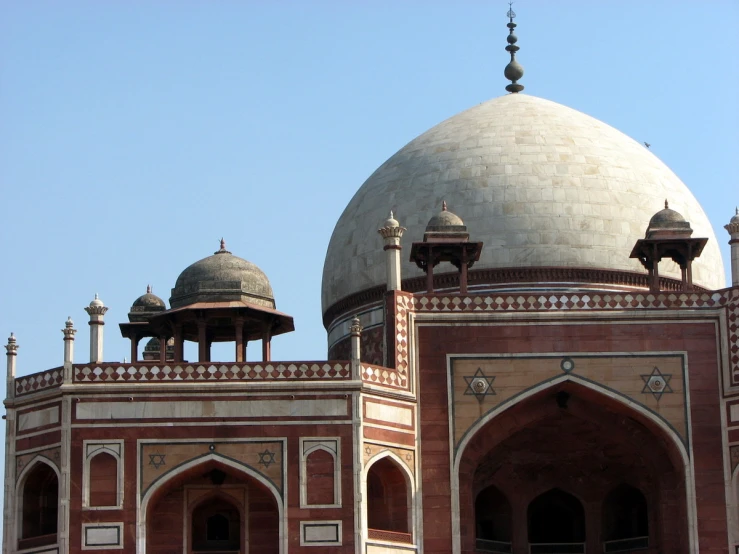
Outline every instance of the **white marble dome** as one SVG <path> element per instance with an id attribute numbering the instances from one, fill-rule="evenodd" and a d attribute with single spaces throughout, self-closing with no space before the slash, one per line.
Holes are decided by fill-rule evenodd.
<path id="1" fill-rule="evenodd" d="M 534 267 L 575 267 L 645 272 L 638 260 L 628 258 L 635 241 L 643 237 L 651 217 L 664 207 L 665 199 L 692 224 L 693 237 L 708 237 L 708 244 L 693 266 L 694 283 L 712 289 L 724 287 L 724 270 L 717 241 L 704 211 L 689 190 L 671 170 L 641 144 L 601 121 L 559 104 L 525 94 L 512 94 L 495 98 L 447 119 L 404 146 L 367 179 L 344 210 L 333 232 L 325 259 L 322 288 L 323 312 L 343 297 L 386 283 L 383 243 L 377 232 L 391 209 L 406 231 L 403 237 L 403 278 L 423 275 L 408 259 L 411 241 L 421 241 L 425 226 L 446 199 L 448 209 L 463 219 L 473 241 L 485 242 L 477 268 Z M 680 279 L 679 267 L 662 262 L 659 273 Z M 439 266 L 438 272 L 454 271 L 453 267 Z"/>

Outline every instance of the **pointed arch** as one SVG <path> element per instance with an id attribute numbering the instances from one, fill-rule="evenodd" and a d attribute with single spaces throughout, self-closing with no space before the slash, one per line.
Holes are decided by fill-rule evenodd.
<path id="1" fill-rule="evenodd" d="M 32 547 L 53 544 L 57 542 L 61 513 L 59 509 L 59 503 L 61 476 L 59 469 L 51 460 L 44 456 L 38 454 L 26 465 L 18 476 L 16 484 L 16 504 L 15 508 L 16 522 L 14 529 L 15 535 L 12 542 L 20 550 Z M 32 483 L 37 489 L 32 491 L 26 490 L 29 478 L 40 471 L 42 472 L 41 479 Z M 36 505 L 30 505 L 31 500 Z M 27 540 L 29 544 L 22 544 Z"/>
<path id="2" fill-rule="evenodd" d="M 602 405 L 611 407 L 621 412 L 626 412 L 653 434 L 663 439 L 670 459 L 674 467 L 682 471 L 684 476 L 688 539 L 690 552 L 697 552 L 697 515 L 690 500 L 695 494 L 695 484 L 693 462 L 686 443 L 673 427 L 659 415 L 645 406 L 622 394 L 597 383 L 572 374 L 566 374 L 539 384 L 503 402 L 482 416 L 464 435 L 457 446 L 451 443 L 452 451 L 451 481 L 452 485 L 452 516 L 453 554 L 461 554 L 462 545 L 460 515 L 461 502 L 460 497 L 460 472 L 467 448 L 475 437 L 492 421 L 501 416 L 513 408 L 553 390 L 581 387 L 586 390 L 591 397 L 597 397 Z M 690 417 L 688 413 L 687 419 L 688 433 L 690 433 Z M 537 416 L 531 415 L 531 421 L 535 421 Z"/>
<path id="3" fill-rule="evenodd" d="M 378 530 L 376 531 L 387 531 L 399 535 L 398 540 L 405 542 L 413 542 L 416 535 L 416 518 L 414 498 L 415 484 L 415 479 L 409 467 L 397 454 L 389 450 L 384 450 L 368 460 L 363 469 L 361 482 L 362 494 L 368 500 L 362 503 L 362 526 L 369 537 L 370 523 L 370 487 L 378 482 L 372 478 L 376 475 L 371 473 L 378 463 L 386 461 L 394 467 L 404 480 L 405 492 L 404 498 L 406 505 L 406 526 L 399 531 L 394 529 Z M 400 499 L 395 488 L 395 502 Z M 409 541 L 402 539 L 401 535 L 407 534 Z"/>
<path id="4" fill-rule="evenodd" d="M 152 500 L 178 477 L 196 468 L 210 464 L 222 465 L 234 470 L 242 475 L 257 481 L 272 495 L 278 509 L 279 537 L 279 553 L 284 554 L 287 550 L 287 527 L 285 507 L 282 493 L 273 482 L 254 469 L 222 456 L 217 453 L 211 453 L 179 465 L 163 476 L 162 476 L 149 487 L 141 498 L 138 505 L 137 528 L 137 547 L 136 551 L 140 554 L 146 554 L 147 516 L 148 509 Z"/>

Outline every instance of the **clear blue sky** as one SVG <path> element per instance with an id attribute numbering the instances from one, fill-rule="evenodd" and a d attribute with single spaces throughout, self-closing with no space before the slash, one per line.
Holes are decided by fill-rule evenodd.
<path id="1" fill-rule="evenodd" d="M 4 251 L 0 276 L 0 339 L 15 331 L 19 342 L 18 371 L 21 376 L 62 364 L 62 326 L 69 315 L 78 327 L 77 362 L 88 359 L 87 305 L 97 291 L 108 306 L 105 353 L 108 360 L 123 360 L 130 348 L 117 331 L 131 304 L 149 285 L 166 300 L 180 270 L 215 251 L 222 235 L 233 253 L 258 264 L 271 278 L 279 309 L 294 316 L 297 331 L 273 341 L 274 359 L 320 359 L 326 356 L 325 332 L 321 324 L 320 283 L 323 260 L 333 226 L 354 192 L 376 167 L 413 137 L 457 112 L 505 92 L 507 2 L 395 1 L 94 1 L 2 2 L 0 19 L 0 241 Z M 515 2 L 526 93 L 557 101 L 601 119 L 640 141 L 646 141 L 695 193 L 712 222 L 728 267 L 727 224 L 739 199 L 736 165 L 739 155 L 739 1 L 522 0 Z"/>

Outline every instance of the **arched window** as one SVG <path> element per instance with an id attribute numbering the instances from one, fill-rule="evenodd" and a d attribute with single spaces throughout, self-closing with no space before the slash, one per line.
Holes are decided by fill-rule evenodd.
<path id="1" fill-rule="evenodd" d="M 102 452 L 93 456 L 89 463 L 89 506 L 93 507 L 110 506 L 116 506 L 118 503 L 118 460 L 112 455 L 106 452 Z"/>
<path id="2" fill-rule="evenodd" d="M 369 469 L 367 475 L 367 521 L 370 538 L 380 538 L 405 542 L 411 542 L 410 533 L 408 491 L 408 486 L 402 469 L 390 457 L 385 457 L 374 463 Z M 379 531 L 386 531 L 391 533 L 384 535 L 378 534 Z"/>
<path id="3" fill-rule="evenodd" d="M 534 499 L 529 505 L 527 513 L 528 527 L 528 535 L 531 554 L 547 554 L 561 551 L 562 546 L 554 547 L 548 546 L 553 544 L 568 545 L 568 552 L 575 554 L 584 552 L 585 532 L 585 516 L 583 506 L 577 498 L 559 489 L 551 489 Z"/>
<path id="4" fill-rule="evenodd" d="M 47 464 L 38 462 L 25 477 L 22 494 L 21 532 L 18 546 L 19 550 L 55 543 L 57 539 L 57 531 L 59 484 L 56 472 Z"/>
<path id="5" fill-rule="evenodd" d="M 306 499 L 308 505 L 333 505 L 337 503 L 335 496 L 335 463 L 334 456 L 329 452 L 321 447 L 308 454 L 305 461 L 305 467 L 307 482 L 307 490 Z"/>
<path id="6" fill-rule="evenodd" d="M 475 513 L 477 549 L 484 551 L 496 551 L 492 548 L 501 548 L 510 547 L 511 541 L 512 510 L 509 501 L 501 491 L 494 486 L 489 486 L 481 491 L 476 498 L 475 507 Z"/>
<path id="7" fill-rule="evenodd" d="M 611 491 L 606 497 L 603 507 L 603 535 L 606 552 L 617 552 L 623 549 L 647 548 L 649 531 L 647 502 L 641 491 L 629 485 L 621 484 Z"/>
<path id="8" fill-rule="evenodd" d="M 241 517 L 238 508 L 230 502 L 220 497 L 214 497 L 204 501 L 192 511 L 192 552 L 207 552 L 222 551 L 226 552 L 239 551 L 241 547 Z"/>

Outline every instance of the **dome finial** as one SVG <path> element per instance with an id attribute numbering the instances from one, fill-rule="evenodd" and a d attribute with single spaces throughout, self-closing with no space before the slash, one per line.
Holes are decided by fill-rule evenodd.
<path id="1" fill-rule="evenodd" d="M 442 211 L 447 211 L 447 204 L 445 200 L 442 203 Z"/>
<path id="2" fill-rule="evenodd" d="M 665 209 L 669 209 L 669 206 L 668 201 L 669 200 L 665 199 Z"/>
<path id="3" fill-rule="evenodd" d="M 511 59 L 509 63 L 505 68 L 504 73 L 505 77 L 513 82 L 505 87 L 507 91 L 513 93 L 517 93 L 523 90 L 524 86 L 516 82 L 524 75 L 524 68 L 515 60 L 515 53 L 520 49 L 516 44 L 518 39 L 514 33 L 516 25 L 513 21 L 516 15 L 512 8 L 513 1 L 509 1 L 509 10 L 507 13 L 510 22 L 506 25 L 509 29 L 509 35 L 507 38 L 508 45 L 504 48 L 511 54 Z"/>
<path id="4" fill-rule="evenodd" d="M 146 293 L 149 294 L 153 293 L 152 292 L 152 288 L 150 284 L 148 285 L 147 286 Z"/>
<path id="5" fill-rule="evenodd" d="M 213 254 L 232 254 L 226 249 L 226 245 L 223 236 L 220 240 L 220 249 Z"/>

